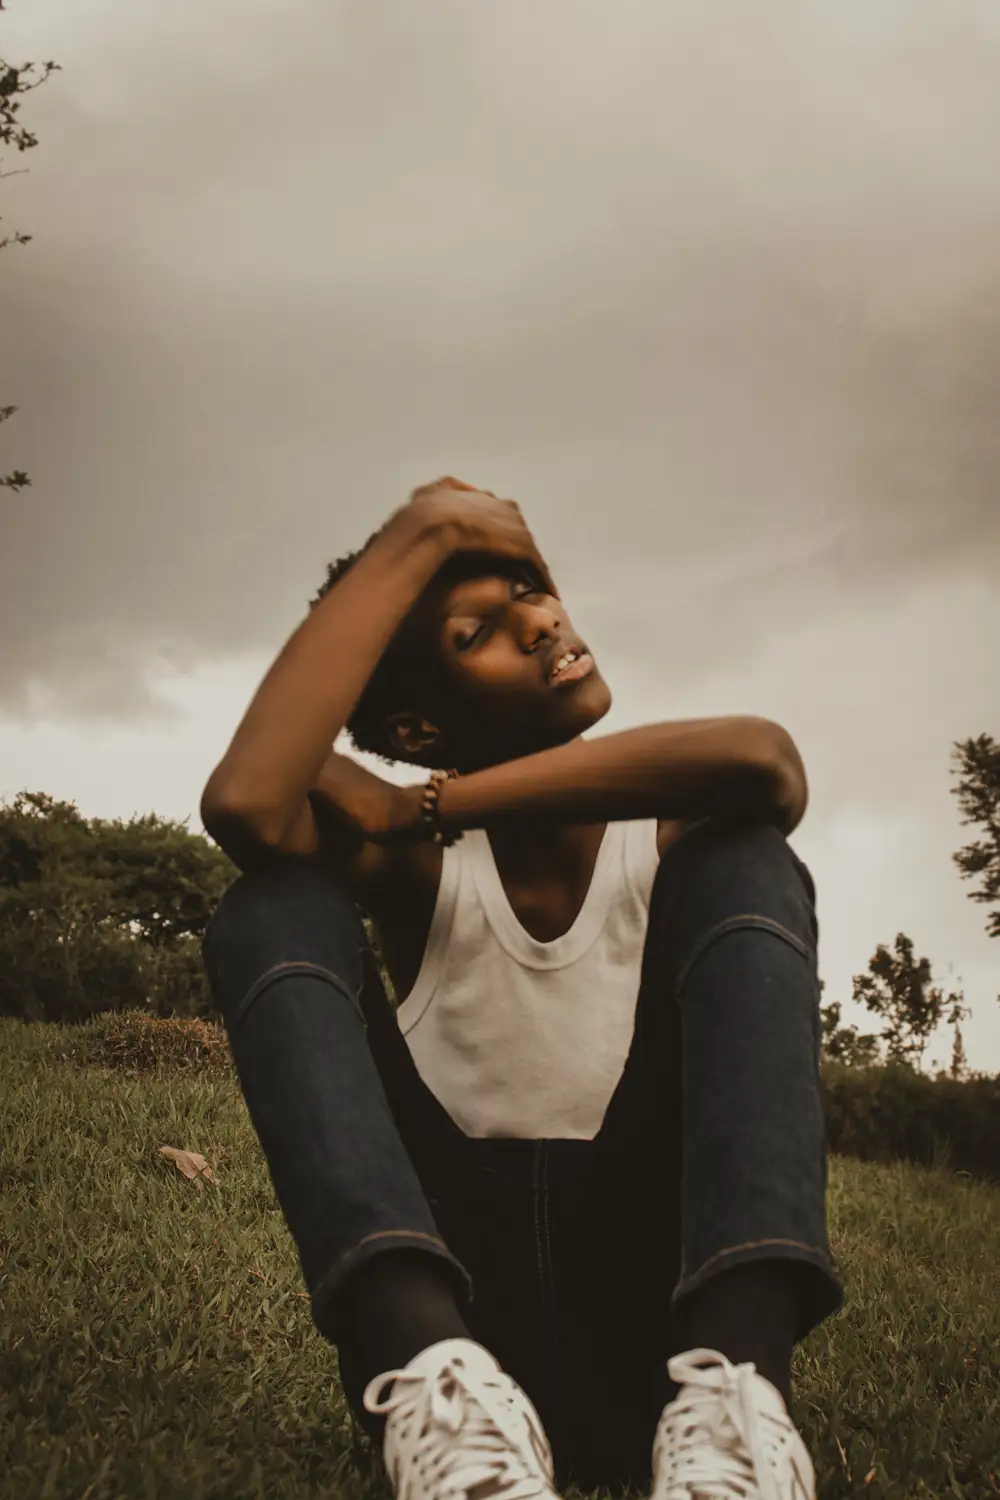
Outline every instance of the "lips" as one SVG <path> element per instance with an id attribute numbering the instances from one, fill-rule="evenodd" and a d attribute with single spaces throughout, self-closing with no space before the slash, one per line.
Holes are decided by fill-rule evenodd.
<path id="1" fill-rule="evenodd" d="M 559 671 L 550 681 L 550 687 L 555 688 L 577 682 L 590 675 L 594 668 L 594 662 L 589 653 L 584 653 L 568 666 Z"/>
<path id="2" fill-rule="evenodd" d="M 580 644 L 573 646 L 560 645 L 552 654 L 548 663 L 547 678 L 548 685 L 554 687 L 582 680 L 594 669 L 594 661 L 584 645 Z M 573 658 L 567 661 L 567 657 Z"/>

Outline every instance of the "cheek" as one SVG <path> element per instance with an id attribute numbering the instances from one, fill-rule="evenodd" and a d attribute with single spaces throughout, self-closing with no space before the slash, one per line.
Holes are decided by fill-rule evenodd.
<path id="1" fill-rule="evenodd" d="M 463 713 L 485 711 L 506 697 L 507 682 L 500 663 L 490 659 L 486 652 L 478 652 L 475 657 L 458 654 L 448 662 L 442 675 L 443 698 L 449 709 Z"/>
<path id="2" fill-rule="evenodd" d="M 494 691 L 506 687 L 521 691 L 540 680 L 539 663 L 532 657 L 527 656 L 514 645 L 499 636 L 486 643 L 472 655 L 460 661 L 463 677 L 468 682 L 474 682 Z"/>

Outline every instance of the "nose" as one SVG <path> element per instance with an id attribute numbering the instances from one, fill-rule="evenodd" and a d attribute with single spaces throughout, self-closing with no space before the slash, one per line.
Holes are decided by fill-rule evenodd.
<path id="1" fill-rule="evenodd" d="M 522 601 L 520 605 L 521 612 L 520 619 L 521 623 L 520 630 L 522 644 L 527 651 L 533 652 L 545 641 L 551 641 L 558 636 L 561 629 L 561 620 L 554 610 L 544 605 L 533 604 L 528 601 Z"/>

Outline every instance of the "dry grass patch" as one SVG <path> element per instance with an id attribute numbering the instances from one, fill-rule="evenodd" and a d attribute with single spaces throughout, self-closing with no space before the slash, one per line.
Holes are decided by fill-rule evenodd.
<path id="1" fill-rule="evenodd" d="M 179 1071 L 194 1070 L 223 1075 L 233 1067 L 225 1029 L 211 1021 L 194 1018 L 160 1018 L 136 1010 L 103 1013 L 84 1026 L 77 1028 L 68 1054 L 70 1059 L 84 1066 L 95 1066 L 126 1073 L 152 1073 L 160 1070 Z"/>

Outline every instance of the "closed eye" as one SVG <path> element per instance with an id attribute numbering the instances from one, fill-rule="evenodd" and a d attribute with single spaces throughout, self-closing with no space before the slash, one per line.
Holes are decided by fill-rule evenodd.
<path id="1" fill-rule="evenodd" d="M 460 635 L 455 638 L 455 644 L 458 650 L 462 651 L 466 650 L 478 640 L 482 635 L 487 626 L 481 625 L 469 635 Z"/>
<path id="2" fill-rule="evenodd" d="M 526 574 L 511 581 L 510 596 L 513 603 L 533 597 L 544 598 L 546 592 L 530 574 Z M 475 630 L 456 636 L 454 644 L 459 651 L 465 651 L 482 639 L 485 633 L 489 631 L 492 621 L 490 620 L 480 624 Z"/>

